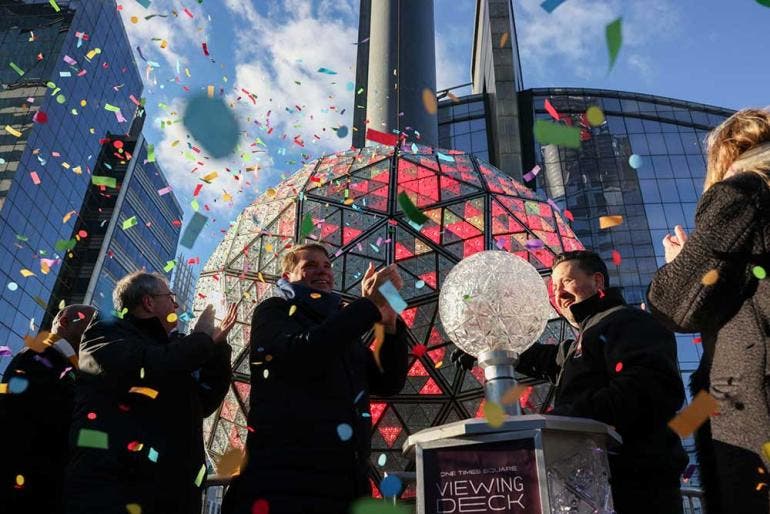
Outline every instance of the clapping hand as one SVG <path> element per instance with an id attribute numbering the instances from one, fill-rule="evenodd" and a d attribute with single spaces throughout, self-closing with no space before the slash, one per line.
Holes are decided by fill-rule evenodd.
<path id="1" fill-rule="evenodd" d="M 209 304 L 202 312 L 196 322 L 193 332 L 202 332 L 208 335 L 217 343 L 221 343 L 226 341 L 227 336 L 234 325 L 237 317 L 237 304 L 232 304 L 229 306 L 225 316 L 219 326 L 215 326 L 215 313 L 213 305 Z"/>
<path id="2" fill-rule="evenodd" d="M 664 248 L 666 263 L 669 263 L 675 259 L 679 254 L 688 238 L 687 234 L 680 224 L 674 227 L 674 235 L 668 234 L 664 237 L 662 241 Z"/>
<path id="3" fill-rule="evenodd" d="M 380 310 L 382 318 L 381 321 L 388 333 L 395 333 L 396 327 L 397 314 L 379 291 L 379 289 L 385 282 L 390 281 L 398 291 L 403 287 L 403 281 L 398 273 L 395 265 L 388 266 L 376 272 L 374 265 L 370 263 L 366 271 L 362 281 L 362 296 L 369 299 L 374 302 Z"/>

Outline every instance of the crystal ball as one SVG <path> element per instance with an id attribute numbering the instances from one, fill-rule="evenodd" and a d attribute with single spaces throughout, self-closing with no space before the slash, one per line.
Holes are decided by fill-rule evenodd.
<path id="1" fill-rule="evenodd" d="M 439 296 L 439 314 L 444 328 L 451 340 L 466 353 L 476 356 L 485 351 L 508 350 L 520 354 L 532 345 L 542 334 L 549 319 L 554 316 L 544 280 L 534 266 L 516 255 L 503 251 L 482 251 L 464 259 L 452 268 L 445 280 Z"/>

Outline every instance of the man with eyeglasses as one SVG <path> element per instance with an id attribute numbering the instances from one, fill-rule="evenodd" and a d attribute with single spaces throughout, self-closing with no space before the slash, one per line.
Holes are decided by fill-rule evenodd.
<path id="1" fill-rule="evenodd" d="M 65 513 L 182 513 L 201 512 L 200 486 L 206 470 L 202 434 L 202 420 L 216 410 L 227 392 L 231 376 L 230 359 L 231 348 L 225 340 L 235 322 L 236 308 L 230 305 L 223 321 L 215 328 L 214 311 L 210 304 L 203 312 L 189 336 L 175 332 L 177 321 L 175 298 L 163 275 L 137 271 L 121 279 L 113 292 L 113 302 L 119 317 L 97 315 L 83 335 L 79 359 L 80 370 L 75 390 L 75 409 L 71 435 L 72 455 L 67 469 L 65 488 Z"/>

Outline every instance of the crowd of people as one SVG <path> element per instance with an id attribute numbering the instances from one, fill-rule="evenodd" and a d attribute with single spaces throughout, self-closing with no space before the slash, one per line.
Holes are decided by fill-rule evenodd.
<path id="1" fill-rule="evenodd" d="M 595 419 L 614 427 L 624 442 L 608 457 L 615 510 L 619 513 L 682 514 L 680 478 L 688 461 L 679 437 L 668 426 L 685 401 L 673 331 L 702 333 L 704 355 L 689 384 L 693 395 L 705 390 L 718 402 L 718 411 L 698 429 L 695 440 L 707 514 L 768 514 L 770 455 L 770 286 L 765 274 L 770 267 L 770 111 L 749 108 L 735 114 L 709 134 L 706 188 L 697 208 L 694 231 L 689 235 L 679 226 L 662 240 L 667 264 L 658 271 L 649 288 L 645 311 L 626 304 L 619 289 L 610 287 L 607 267 L 596 252 L 574 251 L 558 255 L 551 270 L 555 308 L 574 327 L 577 337 L 554 345 L 536 344 L 520 355 L 516 369 L 520 373 L 550 381 L 556 387 L 551 414 Z M 176 332 L 176 299 L 163 275 L 137 271 L 119 280 L 112 297 L 117 316 L 83 305 L 69 305 L 58 313 L 42 348 L 27 348 L 12 358 L 2 378 L 8 393 L 0 395 L 0 513 L 200 513 L 201 488 L 207 472 L 201 424 L 222 402 L 231 381 L 231 349 L 226 340 L 237 319 L 235 304 L 217 322 L 212 305 L 202 311 L 189 336 Z M 346 304 L 334 291 L 334 275 L 326 248 L 318 243 L 292 247 L 284 256 L 277 296 L 265 300 L 254 309 L 250 334 L 251 381 L 245 458 L 224 497 L 222 514 L 345 513 L 357 498 L 369 495 L 368 472 L 371 426 L 369 395 L 395 395 L 404 387 L 409 361 L 407 328 L 380 289 L 387 283 L 400 290 L 403 282 L 395 267 L 368 268 L 362 279 L 361 298 Z M 474 357 L 457 351 L 452 360 L 470 370 Z"/>

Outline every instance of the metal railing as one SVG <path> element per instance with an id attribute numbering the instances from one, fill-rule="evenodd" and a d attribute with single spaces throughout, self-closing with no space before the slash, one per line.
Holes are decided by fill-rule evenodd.
<path id="1" fill-rule="evenodd" d="M 222 499 L 231 479 L 230 477 L 224 477 L 216 475 L 209 475 L 204 484 L 203 493 L 202 514 L 220 514 L 221 510 Z M 702 504 L 703 494 L 703 490 L 690 487 L 681 488 L 684 514 L 706 514 Z M 416 472 L 391 472 L 385 474 L 397 476 L 405 487 L 416 482 Z"/>

